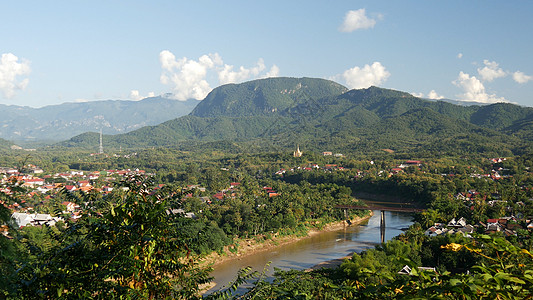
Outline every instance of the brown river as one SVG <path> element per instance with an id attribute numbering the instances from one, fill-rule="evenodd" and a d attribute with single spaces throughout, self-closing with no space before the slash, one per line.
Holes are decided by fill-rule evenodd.
<path id="1" fill-rule="evenodd" d="M 211 274 L 216 284 L 207 294 L 214 292 L 221 289 L 234 279 L 239 269 L 249 266 L 258 271 L 262 271 L 270 261 L 267 274 L 271 276 L 274 272 L 274 268 L 285 270 L 293 269 L 302 270 L 310 268 L 322 262 L 344 257 L 354 252 L 359 252 L 372 247 L 381 242 L 380 229 L 380 211 L 376 210 L 369 220 L 358 225 L 346 227 L 336 231 L 322 232 L 295 242 L 278 246 L 270 250 L 252 254 L 238 259 L 227 261 L 216 266 Z M 385 240 L 388 240 L 402 233 L 402 229 L 409 227 L 412 223 L 412 213 L 385 212 L 386 223 Z"/>

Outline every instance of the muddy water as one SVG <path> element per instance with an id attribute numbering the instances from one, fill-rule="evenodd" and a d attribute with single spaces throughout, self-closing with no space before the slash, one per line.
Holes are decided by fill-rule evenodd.
<path id="1" fill-rule="evenodd" d="M 260 272 L 270 262 L 267 274 L 272 275 L 275 268 L 286 270 L 292 269 L 303 270 L 325 261 L 341 258 L 353 252 L 360 252 L 375 245 L 380 242 L 380 211 L 374 211 L 374 215 L 365 223 L 336 231 L 320 233 L 293 243 L 282 245 L 273 249 L 247 256 L 237 260 L 228 261 L 216 266 L 212 274 L 217 285 L 208 292 L 211 293 L 222 288 L 234 279 L 239 269 L 249 266 Z M 385 239 L 388 240 L 400 234 L 404 228 L 409 227 L 412 223 L 412 213 L 385 212 L 386 224 Z"/>

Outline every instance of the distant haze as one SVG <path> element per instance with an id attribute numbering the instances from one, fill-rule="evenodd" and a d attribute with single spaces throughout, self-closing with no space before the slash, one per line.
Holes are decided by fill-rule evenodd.
<path id="1" fill-rule="evenodd" d="M 188 114 L 198 104 L 198 100 L 179 101 L 157 97 L 145 99 L 141 101 L 125 101 L 115 100 L 67 103 L 39 108 L 0 105 L 0 138 L 17 142 L 33 142 L 44 141 L 48 142 L 64 140 L 85 132 L 99 132 L 101 128 L 104 134 L 111 134 L 124 133 L 150 125 L 155 125 Z"/>

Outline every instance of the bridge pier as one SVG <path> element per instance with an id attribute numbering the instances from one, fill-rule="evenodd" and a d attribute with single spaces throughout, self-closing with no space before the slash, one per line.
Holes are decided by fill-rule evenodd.
<path id="1" fill-rule="evenodd" d="M 381 243 L 385 243 L 385 232 L 386 226 L 385 215 L 385 211 L 402 212 L 421 212 L 426 209 L 411 208 L 403 207 L 395 207 L 373 206 L 367 206 L 345 205 L 338 205 L 334 208 L 340 208 L 344 210 L 345 219 L 347 219 L 347 209 L 371 210 L 375 211 L 379 210 L 381 215 L 380 220 Z"/>
<path id="2" fill-rule="evenodd" d="M 380 212 L 380 231 L 381 243 L 383 244 L 385 241 L 385 231 L 386 227 L 385 216 L 385 212 L 386 211 L 382 210 Z"/>

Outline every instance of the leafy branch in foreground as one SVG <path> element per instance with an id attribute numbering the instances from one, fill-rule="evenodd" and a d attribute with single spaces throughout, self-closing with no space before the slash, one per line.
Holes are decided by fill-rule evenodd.
<path id="1" fill-rule="evenodd" d="M 105 208 L 100 210 L 87 209 L 77 222 L 68 223 L 63 232 L 58 238 L 64 238 L 58 246 L 49 251 L 32 263 L 26 265 L 18 271 L 18 296 L 25 298 L 100 298 L 111 299 L 115 298 L 178 299 L 200 298 L 198 285 L 209 282 L 208 270 L 200 268 L 188 245 L 194 240 L 185 238 L 180 228 L 184 218 L 180 215 L 169 213 L 169 208 L 180 204 L 178 195 L 168 191 L 152 192 L 152 181 L 137 177 L 131 177 L 122 183 L 123 188 L 103 199 Z"/>
<path id="2" fill-rule="evenodd" d="M 206 298 L 211 300 L 228 299 L 250 299 L 249 295 L 253 295 L 255 290 L 261 286 L 264 281 L 270 262 L 268 262 L 263 269 L 262 272 L 253 271 L 251 267 L 246 267 L 239 270 L 237 276 L 233 282 L 230 282 L 228 287 L 222 290 L 216 292 L 210 295 Z M 237 290 L 250 282 L 253 278 L 257 279 L 253 282 L 251 289 L 246 294 L 242 295 L 237 295 Z"/>
<path id="3" fill-rule="evenodd" d="M 470 242 L 461 244 L 453 243 L 443 245 L 443 249 L 460 255 L 460 251 L 466 251 L 478 257 L 477 263 L 466 272 L 462 273 L 441 272 L 425 269 L 419 270 L 413 261 L 403 258 L 393 257 L 410 265 L 412 271 L 408 274 L 398 274 L 398 270 L 388 272 L 366 269 L 368 274 L 352 278 L 343 272 L 342 268 L 328 270 L 324 269 L 308 272 L 291 270 L 277 273 L 272 283 L 261 281 L 252 288 L 241 298 L 248 299 L 531 299 L 533 295 L 533 256 L 528 250 L 519 248 L 502 238 L 496 238 L 486 235 L 475 236 Z"/>

